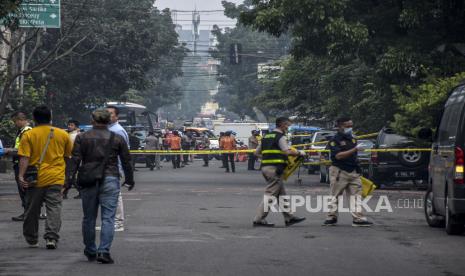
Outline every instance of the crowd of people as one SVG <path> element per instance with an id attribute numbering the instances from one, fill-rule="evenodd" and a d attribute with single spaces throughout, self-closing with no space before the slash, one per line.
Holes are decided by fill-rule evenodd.
<path id="1" fill-rule="evenodd" d="M 45 219 L 45 232 L 44 237 L 47 249 L 56 249 L 60 238 L 62 201 L 67 198 L 68 192 L 73 186 L 80 192 L 75 198 L 81 198 L 83 212 L 82 229 L 84 253 L 88 260 L 107 264 L 114 263 L 110 251 L 115 231 L 124 231 L 124 211 L 121 187 L 134 188 L 134 168 L 137 155 L 131 156 L 130 150 L 140 150 L 140 140 L 132 130 L 129 134 L 118 122 L 119 110 L 114 105 L 92 111 L 92 129 L 81 133 L 78 120 L 69 120 L 67 131 L 51 126 L 51 111 L 46 105 L 34 108 L 33 115 L 34 127 L 30 127 L 27 115 L 23 112 L 15 112 L 11 118 L 17 128 L 17 132 L 14 148 L 4 148 L 0 140 L 0 156 L 9 154 L 12 158 L 15 177 L 23 212 L 11 220 L 23 222 L 23 235 L 28 245 L 32 248 L 39 247 L 39 219 Z M 277 118 L 276 129 L 262 137 L 259 132 L 253 130 L 248 140 L 248 147 L 256 151 L 249 154 L 248 170 L 255 170 L 255 160 L 261 159 L 261 172 L 267 184 L 264 197 L 281 197 L 286 195 L 283 177 L 290 157 L 304 158 L 307 152 L 291 148 L 285 135 L 291 123 L 288 118 Z M 357 144 L 352 132 L 352 120 L 347 117 L 337 120 L 339 132 L 329 143 L 333 165 L 330 170 L 332 206 L 324 225 L 328 226 L 337 224 L 337 199 L 345 190 L 351 196 L 361 196 L 360 170 L 357 159 Z M 166 152 L 143 155 L 150 170 L 159 169 L 162 158 L 172 163 L 173 169 L 179 169 L 192 162 L 192 154 L 180 151 L 211 149 L 209 136 L 194 137 L 189 133 L 183 134 L 178 131 L 167 131 L 164 135 L 150 131 L 145 139 L 145 150 L 166 150 Z M 226 173 L 236 173 L 235 163 L 238 146 L 234 131 L 227 131 L 219 136 L 219 146 L 222 153 L 222 165 Z M 269 212 L 263 200 L 257 210 L 253 223 L 253 227 L 274 227 L 265 220 Z M 353 226 L 368 226 L 372 225 L 360 211 L 353 211 Z M 301 222 L 306 219 L 287 212 L 283 212 L 286 227 Z M 205 167 L 209 167 L 209 154 L 204 154 L 203 158 Z M 101 208 L 101 226 L 97 226 L 97 213 Z M 100 230 L 100 243 L 97 247 L 95 240 L 97 230 Z"/>
<path id="2" fill-rule="evenodd" d="M 121 194 L 121 184 L 131 190 L 135 185 L 131 158 L 129 148 L 129 136 L 126 131 L 118 122 L 119 109 L 113 106 L 95 110 L 92 114 L 92 129 L 82 134 L 79 129 L 79 121 L 69 120 L 67 131 L 51 126 L 51 110 L 46 105 L 34 108 L 33 115 L 34 127 L 30 127 L 27 115 L 23 112 L 16 112 L 10 117 L 18 129 L 13 148 L 4 148 L 0 145 L 0 156 L 7 155 L 12 156 L 14 172 L 23 211 L 19 216 L 11 217 L 13 221 L 23 221 L 23 235 L 30 248 L 39 248 L 39 219 L 45 219 L 45 245 L 47 249 L 56 249 L 60 238 L 62 201 L 67 198 L 68 192 L 72 187 L 76 187 L 79 193 L 75 198 L 81 198 L 83 213 L 82 229 L 85 248 L 83 253 L 89 260 L 107 264 L 114 262 L 110 254 L 110 250 L 115 231 L 124 231 L 124 219 L 123 202 Z M 98 208 L 101 209 L 101 226 L 96 226 Z M 95 245 L 96 230 L 100 230 L 100 246 Z"/>
<path id="3" fill-rule="evenodd" d="M 133 129 L 129 133 L 118 123 L 119 109 L 114 106 L 108 106 L 104 109 L 98 109 L 92 113 L 92 129 L 85 132 L 81 131 L 79 121 L 70 119 L 65 130 L 51 126 L 51 111 L 45 106 L 40 106 L 34 109 L 33 116 L 34 128 L 25 112 L 17 111 L 10 117 L 17 129 L 14 148 L 4 148 L 0 139 L 0 156 L 9 155 L 12 159 L 15 178 L 23 211 L 17 216 L 11 217 L 13 221 L 23 222 L 23 234 L 30 247 L 38 247 L 38 219 L 46 220 L 45 236 L 46 248 L 56 249 L 60 236 L 62 199 L 68 199 L 69 191 L 74 188 L 79 192 L 73 199 L 82 199 L 84 216 L 83 221 L 83 232 L 85 248 L 84 253 L 90 260 L 97 259 L 104 264 L 113 262 L 109 253 L 114 231 L 124 231 L 124 214 L 123 201 L 120 189 L 120 182 L 125 183 L 131 190 L 134 186 L 133 176 L 138 155 L 130 156 L 130 150 L 139 150 L 144 141 L 144 150 L 151 151 L 164 150 L 166 153 L 143 154 L 147 167 L 151 170 L 162 168 L 161 161 L 171 162 L 173 169 L 180 169 L 193 162 L 193 154 L 184 154 L 180 151 L 201 150 L 210 151 L 210 138 L 207 134 L 194 136 L 193 133 L 167 130 L 162 133 L 150 131 L 142 142 Z M 219 135 L 219 149 L 223 151 L 233 151 L 238 148 L 235 133 L 231 130 Z M 226 152 L 221 154 L 222 166 L 227 173 L 236 171 L 235 165 L 237 154 Z M 253 131 L 249 141 L 249 146 L 252 150 L 259 145 L 259 132 Z M 92 180 L 87 187 L 83 176 L 99 174 L 100 169 L 101 178 Z M 101 246 L 97 249 L 94 243 L 96 230 L 101 230 Z M 255 158 L 253 154 L 249 154 L 248 170 L 255 170 Z M 100 227 L 95 224 L 98 207 L 102 208 L 102 222 Z M 208 167 L 211 155 L 202 154 L 203 167 Z"/>

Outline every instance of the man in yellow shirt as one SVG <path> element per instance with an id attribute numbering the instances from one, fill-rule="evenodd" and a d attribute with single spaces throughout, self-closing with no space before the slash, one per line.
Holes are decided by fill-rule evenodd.
<path id="1" fill-rule="evenodd" d="M 23 188 L 27 190 L 26 196 L 28 204 L 25 215 L 23 227 L 23 234 L 26 240 L 31 247 L 38 247 L 38 231 L 40 210 L 42 203 L 45 203 L 47 214 L 47 220 L 45 226 L 45 233 L 46 247 L 49 249 L 56 249 L 57 244 L 59 237 L 58 233 L 61 227 L 61 216 L 62 194 L 63 186 L 65 182 L 65 158 L 71 157 L 72 144 L 68 134 L 62 130 L 51 126 L 51 111 L 45 106 L 39 106 L 34 109 L 33 116 L 37 126 L 24 134 L 21 140 L 18 153 L 20 157 L 19 170 L 19 180 Z M 36 166 L 38 169 L 38 177 L 36 183 L 31 183 L 24 179 L 28 166 Z M 41 155 L 43 154 L 43 159 L 40 164 Z"/>

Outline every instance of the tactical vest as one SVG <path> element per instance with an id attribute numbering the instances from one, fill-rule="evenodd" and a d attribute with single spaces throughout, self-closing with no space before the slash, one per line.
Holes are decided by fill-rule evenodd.
<path id="1" fill-rule="evenodd" d="M 25 126 L 20 130 L 15 139 L 15 145 L 14 147 L 17 151 L 19 148 L 20 142 L 22 137 L 24 133 L 32 129 L 33 128 L 29 126 Z M 19 162 L 19 158 L 18 156 L 14 156 L 12 159 L 13 163 L 17 165 Z"/>
<path id="2" fill-rule="evenodd" d="M 284 134 L 274 131 L 268 134 L 267 134 L 262 138 L 261 143 L 262 165 L 287 165 L 288 160 L 288 156 L 283 153 L 279 146 L 279 141 L 284 135 Z"/>
<path id="3" fill-rule="evenodd" d="M 23 134 L 27 131 L 31 130 L 32 128 L 30 126 L 26 126 L 22 128 L 19 133 L 16 137 L 15 142 L 15 147 L 13 148 L 17 149 L 19 148 L 20 142 Z"/>

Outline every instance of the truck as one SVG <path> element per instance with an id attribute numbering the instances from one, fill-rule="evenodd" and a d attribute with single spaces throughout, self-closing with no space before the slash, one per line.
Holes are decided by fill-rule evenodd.
<path id="1" fill-rule="evenodd" d="M 219 136 L 220 132 L 232 131 L 236 133 L 236 140 L 243 143 L 247 145 L 249 136 L 250 138 L 252 130 L 258 130 L 261 134 L 265 132 L 269 131 L 270 127 L 268 123 L 217 123 L 213 125 L 213 132 Z"/>

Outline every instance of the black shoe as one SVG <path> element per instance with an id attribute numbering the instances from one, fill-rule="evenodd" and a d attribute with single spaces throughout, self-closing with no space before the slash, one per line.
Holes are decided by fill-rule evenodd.
<path id="1" fill-rule="evenodd" d="M 357 227 L 369 227 L 373 226 L 373 223 L 368 221 L 353 221 L 352 226 Z"/>
<path id="2" fill-rule="evenodd" d="M 46 248 L 52 250 L 56 249 L 57 247 L 57 241 L 52 239 L 46 239 Z"/>
<path id="3" fill-rule="evenodd" d="M 294 217 L 289 220 L 290 221 L 285 221 L 285 225 L 287 226 L 291 226 L 295 224 L 299 223 L 307 219 L 303 217 L 299 218 L 300 217 Z"/>
<path id="4" fill-rule="evenodd" d="M 81 199 L 81 195 L 79 193 L 77 196 L 73 197 L 75 199 Z"/>
<path id="5" fill-rule="evenodd" d="M 68 199 L 68 195 L 67 194 L 63 194 L 63 198 L 64 200 Z"/>
<path id="6" fill-rule="evenodd" d="M 150 170 L 153 171 L 154 169 L 154 167 L 151 167 Z"/>
<path id="7" fill-rule="evenodd" d="M 273 223 L 269 223 L 265 221 L 262 221 L 258 222 L 254 221 L 253 223 L 253 227 L 274 227 L 274 224 Z"/>
<path id="8" fill-rule="evenodd" d="M 84 251 L 84 254 L 87 258 L 89 262 L 93 262 L 97 260 L 97 254 L 95 253 L 90 253 L 86 251 Z"/>
<path id="9" fill-rule="evenodd" d="M 97 262 L 104 264 L 113 264 L 114 262 L 114 261 L 109 253 L 99 253 L 97 257 Z"/>
<path id="10" fill-rule="evenodd" d="M 47 219 L 47 215 L 45 214 L 40 214 L 39 218 L 40 220 L 44 220 Z"/>
<path id="11" fill-rule="evenodd" d="M 209 165 L 208 164 L 204 164 L 203 167 L 209 167 Z"/>
<path id="12" fill-rule="evenodd" d="M 226 170 L 225 173 L 230 173 L 230 171 L 228 170 Z"/>
<path id="13" fill-rule="evenodd" d="M 336 226 L 338 220 L 337 219 L 337 218 L 332 217 L 334 218 L 329 218 L 324 221 L 323 226 Z"/>
<path id="14" fill-rule="evenodd" d="M 24 213 L 18 216 L 14 217 L 11 218 L 13 222 L 14 221 L 24 221 L 25 216 Z"/>

